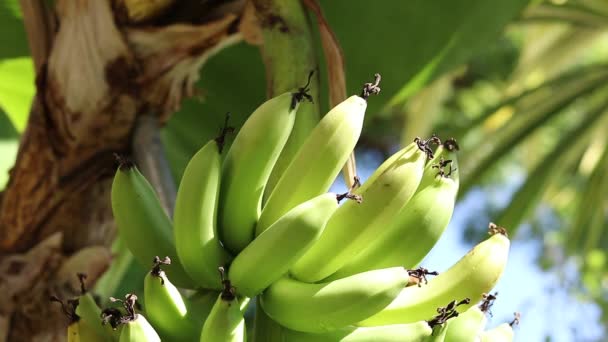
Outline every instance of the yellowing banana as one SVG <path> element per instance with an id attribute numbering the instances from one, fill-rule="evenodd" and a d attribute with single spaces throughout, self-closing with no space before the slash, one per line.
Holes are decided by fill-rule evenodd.
<path id="1" fill-rule="evenodd" d="M 294 277 L 305 282 L 315 282 L 323 279 L 331 275 L 357 255 L 371 241 L 378 237 L 392 221 L 395 216 L 414 194 L 421 180 L 427 156 L 422 149 L 406 147 L 405 153 L 398 152 L 400 156 L 394 159 L 390 165 L 381 167 L 381 174 L 372 176 L 373 183 L 363 185 L 360 189 L 356 189 L 353 193 L 363 198 L 362 204 L 350 201 L 339 207 L 329 221 L 323 233 L 317 242 L 296 263 L 290 270 Z"/>
<path id="2" fill-rule="evenodd" d="M 189 341 L 198 337 L 202 326 L 202 322 L 197 322 L 191 319 L 186 302 L 178 290 L 170 281 L 160 267 L 161 264 L 165 264 L 168 262 L 157 259 L 152 270 L 145 275 L 144 282 L 144 295 L 146 314 L 154 326 L 165 339 L 169 339 L 173 341 Z"/>
<path id="3" fill-rule="evenodd" d="M 190 288 L 194 287 L 194 282 L 185 272 L 177 257 L 173 238 L 172 225 L 161 205 L 159 200 L 153 188 L 144 177 L 131 162 L 123 160 L 116 173 L 112 185 L 111 195 L 112 209 L 120 236 L 140 264 L 147 268 L 157 255 L 169 256 L 174 263 L 166 270 L 169 276 L 175 284 L 181 287 Z"/>
<path id="4" fill-rule="evenodd" d="M 359 138 L 363 123 L 367 102 L 359 96 L 352 96 L 330 110 L 317 125 L 306 140 L 280 178 L 266 202 L 258 223 L 256 227 L 256 235 L 260 234 L 287 212 L 299 204 L 327 192 L 352 152 Z"/>
<path id="5" fill-rule="evenodd" d="M 403 289 L 394 301 L 381 311 L 357 324 L 363 326 L 376 326 L 380 325 L 409 323 L 429 319 L 436 313 L 436 309 L 455 299 L 468 298 L 474 303 L 482 299 L 482 296 L 493 288 L 502 274 L 506 265 L 510 243 L 507 237 L 498 232 L 476 246 L 454 265 L 449 269 L 420 286 L 410 286 Z M 462 311 L 474 304 L 468 304 L 459 308 Z"/>
<path id="6" fill-rule="evenodd" d="M 458 177 L 454 172 L 449 178 L 444 167 L 438 169 L 434 167 L 439 164 L 433 164 L 425 168 L 423 179 L 419 188 L 412 198 L 374 239 L 370 239 L 366 247 L 328 279 L 336 279 L 373 269 L 401 266 L 410 269 L 416 267 L 438 241 L 449 223 L 454 208 L 458 186 L 452 177 Z"/>
<path id="7" fill-rule="evenodd" d="M 200 287 L 221 290 L 221 283 L 217 273 L 217 267 L 222 266 L 230 261 L 231 257 L 224 249 L 219 240 L 216 224 L 217 216 L 217 206 L 220 187 L 221 161 L 218 143 L 212 140 L 200 149 L 189 162 L 184 171 L 177 194 L 174 215 L 174 235 L 177 253 L 186 271 Z"/>
<path id="8" fill-rule="evenodd" d="M 338 202 L 336 194 L 329 193 L 316 197 L 297 206 L 288 212 L 247 246 L 234 260 L 229 269 L 229 278 L 238 293 L 251 297 L 255 296 L 286 273 L 301 255 L 313 245 L 320 235 L 332 213 L 338 208 Z"/>
<path id="9" fill-rule="evenodd" d="M 300 332 L 283 328 L 282 333 L 282 341 L 297 342 L 367 342 L 371 341 L 394 342 L 426 342 L 431 335 L 432 331 L 427 322 L 421 321 L 415 323 L 390 325 L 375 327 L 360 327 L 350 326 L 324 333 L 312 333 Z"/>
<path id="10" fill-rule="evenodd" d="M 479 335 L 481 342 L 510 342 L 514 339 L 514 334 L 512 326 L 508 323 L 504 323 L 492 329 L 483 332 Z"/>
<path id="11" fill-rule="evenodd" d="M 203 326 L 200 338 L 201 342 L 219 341 L 226 342 L 241 342 L 246 340 L 245 322 L 237 297 L 229 290 L 224 290 L 218 297 L 212 309 Z"/>
<path id="12" fill-rule="evenodd" d="M 330 282 L 316 284 L 304 283 L 288 277 L 284 277 L 275 282 L 266 289 L 260 297 L 260 302 L 265 312 L 275 321 L 292 330 L 307 332 L 326 332 L 345 327 L 372 315 L 388 305 L 407 284 L 409 279 L 407 271 L 402 268 L 397 267 L 387 269 L 373 270 Z"/>
<path id="13" fill-rule="evenodd" d="M 105 342 L 110 341 L 107 336 L 98 334 L 96 329 L 89 323 L 82 320 L 79 320 L 70 324 L 67 329 L 67 342 Z"/>
<path id="14" fill-rule="evenodd" d="M 295 94 L 289 93 L 284 93 L 265 102 L 254 111 L 242 127 L 226 156 L 223 166 L 219 214 L 222 241 L 229 251 L 236 255 L 253 240 L 255 233 L 255 226 L 261 213 L 261 204 L 265 187 L 273 167 L 279 156 L 281 151 L 287 140 L 294 124 L 296 110 L 299 104 Z"/>

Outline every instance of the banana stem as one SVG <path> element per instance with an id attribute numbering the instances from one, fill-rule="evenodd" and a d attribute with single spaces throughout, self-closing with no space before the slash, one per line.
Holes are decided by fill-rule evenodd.
<path id="1" fill-rule="evenodd" d="M 318 71 L 318 64 L 315 52 L 311 26 L 305 11 L 299 0 L 254 0 L 253 3 L 262 32 L 263 42 L 261 51 L 266 69 L 267 97 L 271 98 L 287 91 L 292 91 L 301 87 L 305 84 L 311 71 Z M 319 100 L 319 73 L 315 72 L 309 86 L 311 95 L 314 101 L 300 106 L 297 114 L 292 132 L 274 168 L 266 187 L 266 194 L 269 195 L 277 181 L 291 161 L 293 157 L 320 119 Z"/>
<path id="2" fill-rule="evenodd" d="M 170 170 L 169 164 L 160 138 L 159 122 L 157 116 L 150 114 L 145 114 L 138 117 L 135 124 L 133 143 L 133 152 L 136 163 L 143 174 L 153 186 L 159 197 L 160 201 L 168 216 L 172 217 L 175 204 L 176 192 L 176 186 Z"/>

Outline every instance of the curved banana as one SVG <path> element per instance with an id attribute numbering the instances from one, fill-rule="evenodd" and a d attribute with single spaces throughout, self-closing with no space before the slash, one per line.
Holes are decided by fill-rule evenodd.
<path id="1" fill-rule="evenodd" d="M 478 340 L 478 336 L 483 330 L 487 321 L 486 313 L 481 310 L 478 306 L 474 306 L 450 321 L 449 327 L 447 331 L 445 339 L 446 341 L 465 342 L 474 342 Z"/>
<path id="2" fill-rule="evenodd" d="M 123 324 L 121 333 L 120 334 L 119 342 L 160 342 L 161 340 L 159 336 L 154 329 L 142 314 L 135 314 L 132 320 Z"/>
<path id="3" fill-rule="evenodd" d="M 234 260 L 230 266 L 229 273 L 229 278 L 239 293 L 249 297 L 254 297 L 286 273 L 299 257 L 315 243 L 321 234 L 329 218 L 338 207 L 338 202 L 336 194 L 328 193 L 314 198 L 299 205 L 288 212 L 247 246 Z"/>
<path id="4" fill-rule="evenodd" d="M 364 319 L 386 307 L 399 293 L 407 284 L 409 280 L 408 272 L 402 268 L 396 267 L 387 269 L 373 270 L 330 282 L 317 284 L 304 283 L 288 277 L 284 277 L 275 282 L 264 291 L 260 298 L 260 304 L 269 317 L 289 329 L 306 332 L 325 332 L 342 328 Z"/>
<path id="5" fill-rule="evenodd" d="M 216 224 L 217 216 L 217 207 L 220 185 L 221 163 L 220 149 L 218 143 L 213 140 L 202 147 L 191 159 L 185 169 L 180 183 L 176 198 L 174 214 L 174 235 L 177 254 L 186 271 L 196 283 L 204 288 L 221 290 L 221 283 L 217 273 L 217 267 L 222 266 L 231 260 L 231 256 L 224 249 L 219 240 Z"/>
<path id="6" fill-rule="evenodd" d="M 147 268 L 157 255 L 168 255 L 174 263 L 167 270 L 167 274 L 177 286 L 187 288 L 194 288 L 194 282 L 185 272 L 177 256 L 173 238 L 172 225 L 160 203 L 158 198 L 153 188 L 135 166 L 132 162 L 122 159 L 115 175 L 112 185 L 111 195 L 112 209 L 120 236 L 140 264 Z"/>
<path id="7" fill-rule="evenodd" d="M 331 275 L 348 262 L 386 229 L 395 216 L 414 194 L 421 180 L 427 156 L 422 149 L 406 147 L 406 151 L 397 158 L 388 166 L 381 166 L 381 174 L 372 176 L 373 183 L 369 184 L 364 183 L 359 189 L 354 190 L 353 194 L 360 195 L 363 199 L 362 203 L 350 201 L 339 207 L 329 220 L 323 233 L 319 239 L 295 264 L 291 269 L 291 273 L 295 278 L 307 282 L 315 282 L 323 279 Z"/>
<path id="8" fill-rule="evenodd" d="M 300 332 L 283 328 L 282 331 L 282 341 L 297 342 L 367 342 L 371 341 L 394 342 L 426 342 L 433 332 L 426 321 L 421 321 L 415 323 L 390 325 L 375 327 L 360 327 L 350 326 L 324 333 L 312 333 Z"/>
<path id="9" fill-rule="evenodd" d="M 498 326 L 492 329 L 482 332 L 479 336 L 481 342 L 510 342 L 514 339 L 514 334 L 512 326 L 508 323 L 503 323 Z"/>
<path id="10" fill-rule="evenodd" d="M 223 163 L 219 215 L 222 241 L 229 251 L 236 255 L 253 240 L 255 233 L 255 227 L 261 212 L 261 204 L 265 186 L 274 165 L 293 128 L 296 112 L 303 95 L 299 93 L 284 93 L 265 102 L 254 111 L 242 127 L 229 150 Z"/>
<path id="11" fill-rule="evenodd" d="M 368 246 L 327 279 L 336 279 L 373 269 L 401 266 L 407 269 L 415 268 L 428 253 L 440 238 L 447 226 L 451 218 L 455 204 L 458 186 L 455 180 L 458 176 L 453 172 L 449 177 L 445 167 L 435 168 L 441 164 L 429 164 L 425 169 L 420 186 L 415 194 L 399 212 L 385 229 L 375 239 L 368 241 Z M 453 162 L 456 157 L 452 157 Z"/>
<path id="12" fill-rule="evenodd" d="M 461 306 L 460 311 L 465 310 L 479 300 L 494 287 L 504 270 L 507 261 L 510 243 L 503 228 L 491 226 L 491 231 L 494 235 L 477 245 L 455 264 L 451 268 L 435 277 L 422 286 L 410 286 L 403 289 L 395 300 L 381 311 L 357 324 L 361 326 L 376 326 L 380 325 L 409 323 L 429 319 L 435 314 L 437 308 L 455 299 L 464 298 L 469 298 L 471 303 Z"/>
<path id="13" fill-rule="evenodd" d="M 269 227 L 288 211 L 301 203 L 327 192 L 352 152 L 360 136 L 363 124 L 367 102 L 361 97 L 355 95 L 350 97 L 330 110 L 317 125 L 298 151 L 276 184 L 265 204 L 256 227 L 256 235 L 260 234 Z"/>
<path id="14" fill-rule="evenodd" d="M 146 315 L 154 326 L 162 336 L 166 339 L 174 341 L 190 341 L 194 338 L 198 337 L 202 325 L 202 321 L 194 321 L 189 314 L 186 302 L 178 290 L 170 281 L 159 265 L 171 263 L 167 260 L 162 261 L 157 257 L 153 269 L 147 273 L 144 279 L 144 299 Z"/>
<path id="15" fill-rule="evenodd" d="M 234 292 L 234 288 L 230 287 L 230 282 L 224 280 L 225 289 L 221 292 L 203 326 L 200 338 L 201 342 L 221 341 L 224 342 L 241 342 L 246 340 L 246 336 L 245 321 L 237 298 Z"/>

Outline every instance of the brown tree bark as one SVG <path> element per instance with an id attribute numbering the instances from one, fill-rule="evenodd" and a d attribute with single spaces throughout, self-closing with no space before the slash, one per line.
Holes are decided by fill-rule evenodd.
<path id="1" fill-rule="evenodd" d="M 223 47 L 255 34 L 250 32 L 251 20 L 243 19 L 245 1 L 154 1 L 144 2 L 111 0 L 55 0 L 55 8 L 44 8 L 44 0 L 22 0 L 21 4 L 33 58 L 37 72 L 37 92 L 26 130 L 23 134 L 16 163 L 10 174 L 10 180 L 0 199 L 0 341 L 60 341 L 65 339 L 66 320 L 48 299 L 51 294 L 66 298 L 78 293 L 75 272 L 89 273 L 88 283 L 93 284 L 108 266 L 111 258 L 107 247 L 114 237 L 114 229 L 109 198 L 110 182 L 115 169 L 113 153 L 131 153 L 132 136 L 138 116 L 153 114 L 163 124 L 178 107 L 182 99 L 192 95 L 199 70 L 209 56 Z"/>

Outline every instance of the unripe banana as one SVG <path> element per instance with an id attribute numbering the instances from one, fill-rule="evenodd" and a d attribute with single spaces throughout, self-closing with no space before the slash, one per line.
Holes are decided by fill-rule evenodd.
<path id="1" fill-rule="evenodd" d="M 161 264 L 167 264 L 167 260 L 163 261 L 157 259 L 152 270 L 145 275 L 144 282 L 144 292 L 145 308 L 147 316 L 159 333 L 165 339 L 175 341 L 191 341 L 199 336 L 202 325 L 202 321 L 194 321 L 189 314 L 186 302 L 178 290 L 170 281 L 160 267 Z"/>
<path id="2" fill-rule="evenodd" d="M 282 341 L 297 342 L 367 342 L 371 341 L 394 342 L 426 342 L 431 335 L 432 331 L 427 322 L 421 321 L 415 323 L 390 325 L 375 327 L 360 327 L 350 326 L 324 333 L 312 333 L 300 332 L 283 328 L 282 335 Z"/>
<path id="3" fill-rule="evenodd" d="M 230 287 L 229 282 L 227 286 L 218 297 L 212 309 L 203 326 L 199 341 L 204 342 L 218 341 L 226 342 L 241 342 L 246 340 L 246 336 L 245 321 L 237 298 L 234 292 L 234 288 Z"/>
<path id="4" fill-rule="evenodd" d="M 472 302 L 459 308 L 462 312 L 479 300 L 494 287 L 504 270 L 507 261 L 510 243 L 503 228 L 491 226 L 491 231 L 494 235 L 477 245 L 449 269 L 420 286 L 410 286 L 403 289 L 393 302 L 381 311 L 357 324 L 363 326 L 374 326 L 390 324 L 401 324 L 430 319 L 436 312 L 435 308 L 439 307 L 455 299 L 462 298 L 469 298 Z"/>
<path id="5" fill-rule="evenodd" d="M 419 189 L 382 232 L 374 239 L 369 241 L 367 246 L 357 255 L 330 277 L 328 279 L 336 279 L 373 269 L 401 266 L 410 269 L 416 267 L 428 253 L 440 238 L 450 221 L 454 208 L 458 186 L 452 177 L 458 177 L 454 172 L 449 178 L 443 166 L 439 169 L 432 167 L 439 164 L 435 164 L 426 166 Z"/>
<path id="6" fill-rule="evenodd" d="M 97 336 L 104 340 L 108 341 L 117 336 L 111 329 L 110 327 L 102 325 L 101 316 L 101 310 L 90 293 L 86 292 L 78 298 L 78 305 L 75 310 L 76 315 L 80 316 L 80 322 L 84 322 L 88 325 L 87 329 L 93 330 Z"/>
<path id="7" fill-rule="evenodd" d="M 116 173 L 113 181 L 111 193 L 112 210 L 115 218 L 120 236 L 140 264 L 146 268 L 157 255 L 168 255 L 174 263 L 167 270 L 167 274 L 178 287 L 191 288 L 195 285 L 193 280 L 188 276 L 179 262 L 175 248 L 171 223 L 164 210 L 153 188 L 133 164 L 126 160 L 121 160 L 121 164 Z"/>
<path id="8" fill-rule="evenodd" d="M 514 339 L 514 334 L 512 326 L 508 323 L 504 323 L 492 329 L 483 332 L 479 335 L 481 342 L 510 342 Z"/>
<path id="9" fill-rule="evenodd" d="M 445 340 L 449 342 L 453 341 L 456 342 L 474 342 L 479 340 L 478 336 L 483 330 L 487 321 L 486 313 L 481 310 L 478 306 L 474 306 L 450 321 L 449 327 L 446 334 Z"/>
<path id="10" fill-rule="evenodd" d="M 307 332 L 326 332 L 342 328 L 364 319 L 386 307 L 408 283 L 409 279 L 408 272 L 402 268 L 397 267 L 387 269 L 373 270 L 330 282 L 316 284 L 304 283 L 288 277 L 283 277 L 268 287 L 260 297 L 260 303 L 265 312 L 275 321 L 292 330 Z"/>
<path id="11" fill-rule="evenodd" d="M 261 213 L 261 204 L 265 187 L 273 167 L 292 130 L 299 102 L 302 98 L 300 93 L 285 93 L 265 102 L 254 111 L 245 123 L 236 137 L 226 157 L 223 165 L 219 215 L 222 242 L 235 256 L 253 240 L 255 233 L 255 226 Z"/>
<path id="12" fill-rule="evenodd" d="M 191 159 L 185 169 L 177 192 L 174 215 L 174 236 L 178 256 L 186 271 L 195 282 L 204 288 L 221 290 L 221 283 L 217 275 L 217 267 L 222 266 L 230 261 L 231 257 L 224 249 L 219 240 L 216 224 L 217 216 L 217 206 L 220 187 L 221 162 L 219 144 L 212 140 L 200 149 Z"/>
<path id="13" fill-rule="evenodd" d="M 256 228 L 256 235 L 260 234 L 269 227 L 288 211 L 301 203 L 327 192 L 352 152 L 360 136 L 364 119 L 367 102 L 361 97 L 355 95 L 350 97 L 330 110 L 317 125 L 306 140 L 280 178 L 266 202 Z"/>
<path id="14" fill-rule="evenodd" d="M 394 217 L 410 199 L 416 191 L 422 176 L 427 155 L 420 149 L 410 147 L 389 166 L 381 166 L 382 174 L 373 176 L 373 183 L 364 185 L 352 192 L 364 198 L 361 204 L 350 201 L 339 207 L 329 220 L 323 233 L 319 239 L 296 263 L 290 270 L 294 277 L 306 282 L 315 282 L 323 279 L 331 275 L 357 255 L 368 244 L 380 235 L 392 221 Z"/>
<path id="15" fill-rule="evenodd" d="M 293 264 L 299 259 L 302 254 L 312 246 L 321 234 L 329 218 L 338 207 L 337 194 L 328 193 L 314 198 L 299 205 L 288 212 L 247 246 L 234 260 L 229 269 L 229 278 L 239 293 L 249 297 L 254 297 L 286 273 Z"/>
<path id="16" fill-rule="evenodd" d="M 135 314 L 134 318 L 130 321 L 123 324 L 121 333 L 120 334 L 119 342 L 160 342 L 161 340 L 158 334 L 142 314 Z"/>

